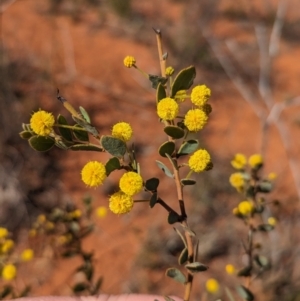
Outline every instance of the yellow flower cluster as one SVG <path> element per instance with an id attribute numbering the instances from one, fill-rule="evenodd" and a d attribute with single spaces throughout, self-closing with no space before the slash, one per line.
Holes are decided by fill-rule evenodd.
<path id="1" fill-rule="evenodd" d="M 15 265 L 11 264 L 7 264 L 3 266 L 1 275 L 4 280 L 8 280 L 8 281 L 12 280 L 16 277 L 17 273 L 17 269 Z"/>
<path id="2" fill-rule="evenodd" d="M 174 120 L 178 114 L 179 110 L 179 106 L 175 100 L 169 97 L 162 99 L 157 105 L 157 113 L 159 117 L 163 120 L 168 120 L 166 121 Z"/>
<path id="3" fill-rule="evenodd" d="M 190 158 L 188 162 L 188 164 L 191 170 L 198 173 L 203 171 L 208 170 L 212 168 L 211 158 L 209 153 L 204 149 L 199 149 L 201 150 L 197 150 Z"/>
<path id="4" fill-rule="evenodd" d="M 202 106 L 206 104 L 211 95 L 211 90 L 205 85 L 198 85 L 192 89 L 191 98 L 191 102 L 197 106 Z"/>
<path id="5" fill-rule="evenodd" d="M 124 62 L 125 67 L 130 68 L 135 66 L 136 62 L 135 58 L 132 56 L 127 56 L 125 57 L 123 62 Z"/>
<path id="6" fill-rule="evenodd" d="M 125 122 L 119 122 L 113 126 L 112 132 L 112 136 L 116 138 L 118 138 L 126 142 L 130 140 L 132 136 L 133 132 L 132 128 L 131 128 L 130 124 L 129 124 Z"/>
<path id="7" fill-rule="evenodd" d="M 106 171 L 105 167 L 102 163 L 95 161 L 89 161 L 83 168 L 81 172 L 82 180 L 87 186 L 92 187 L 96 187 L 102 184 L 106 178 Z"/>
<path id="8" fill-rule="evenodd" d="M 7 237 L 9 233 L 7 229 L 3 227 L 0 227 L 0 240 L 2 238 L 6 238 Z"/>
<path id="9" fill-rule="evenodd" d="M 263 164 L 263 159 L 261 155 L 259 154 L 255 154 L 251 156 L 250 157 L 248 161 L 248 165 L 249 164 L 251 168 L 256 169 L 260 168 Z"/>
<path id="10" fill-rule="evenodd" d="M 111 196 L 109 200 L 109 207 L 112 212 L 116 214 L 122 214 L 130 212 L 133 206 L 134 202 L 131 196 L 130 196 L 126 194 L 122 191 L 118 191 Z"/>
<path id="11" fill-rule="evenodd" d="M 191 109 L 186 113 L 184 121 L 185 126 L 187 127 L 190 132 L 196 132 L 202 129 L 206 124 L 208 119 L 208 115 L 202 110 L 198 109 Z"/>
<path id="12" fill-rule="evenodd" d="M 243 174 L 239 172 L 237 172 L 230 175 L 229 181 L 232 186 L 238 190 L 236 191 L 242 192 L 244 188 L 245 182 L 245 180 Z"/>
<path id="13" fill-rule="evenodd" d="M 247 163 L 247 159 L 246 156 L 240 153 L 238 153 L 233 157 L 235 158 L 231 161 L 231 165 L 236 169 L 240 170 L 244 168 Z"/>
<path id="14" fill-rule="evenodd" d="M 42 110 L 38 110 L 40 111 L 34 113 L 31 118 L 30 121 L 30 126 L 33 131 L 38 135 L 43 136 L 47 136 L 53 131 L 53 127 L 55 122 L 54 116 L 52 114 Z"/>
<path id="15" fill-rule="evenodd" d="M 33 250 L 28 248 L 28 249 L 23 250 L 23 252 L 21 254 L 21 260 L 24 262 L 30 261 L 32 260 L 34 256 L 34 252 Z"/>
<path id="16" fill-rule="evenodd" d="M 170 66 L 166 68 L 165 72 L 167 76 L 171 76 L 174 72 L 174 68 Z"/>
<path id="17" fill-rule="evenodd" d="M 231 264 L 227 264 L 225 268 L 225 269 L 227 273 L 227 274 L 231 275 L 235 274 L 236 271 L 234 266 Z"/>
<path id="18" fill-rule="evenodd" d="M 239 213 L 244 216 L 248 216 L 248 215 L 252 214 L 255 208 L 252 202 L 251 202 L 247 200 L 240 202 L 237 208 L 238 208 Z"/>
<path id="19" fill-rule="evenodd" d="M 219 284 L 217 280 L 213 278 L 211 278 L 206 281 L 206 289 L 209 293 L 214 294 L 216 294 L 219 290 L 220 289 Z"/>
<path id="20" fill-rule="evenodd" d="M 95 212 L 97 216 L 97 217 L 102 218 L 104 218 L 107 214 L 107 208 L 103 206 L 98 206 L 100 207 L 97 207 Z"/>
<path id="21" fill-rule="evenodd" d="M 122 191 L 126 194 L 130 196 L 132 196 L 136 194 L 142 190 L 143 186 L 143 180 L 141 176 L 137 173 L 133 172 L 126 172 L 121 178 L 119 182 L 119 186 L 121 190 Z"/>

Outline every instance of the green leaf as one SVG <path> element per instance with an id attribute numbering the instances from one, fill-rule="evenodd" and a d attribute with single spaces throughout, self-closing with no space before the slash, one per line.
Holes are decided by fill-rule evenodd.
<path id="1" fill-rule="evenodd" d="M 259 231 L 266 232 L 270 231 L 274 229 L 274 226 L 269 224 L 260 224 L 262 225 L 258 225 L 257 228 Z"/>
<path id="2" fill-rule="evenodd" d="M 192 262 L 194 263 L 189 263 L 185 265 L 185 269 L 186 267 L 190 272 L 194 273 L 206 271 L 208 268 L 209 267 L 199 262 Z"/>
<path id="3" fill-rule="evenodd" d="M 184 248 L 181 253 L 178 259 L 178 263 L 181 265 L 185 264 L 187 262 L 188 258 L 188 249 L 186 248 Z"/>
<path id="4" fill-rule="evenodd" d="M 109 176 L 111 172 L 115 171 L 116 170 L 120 169 L 121 166 L 120 163 L 119 159 L 117 157 L 113 157 L 109 159 L 105 165 L 106 171 L 106 175 Z"/>
<path id="5" fill-rule="evenodd" d="M 179 156 L 186 155 L 192 153 L 198 149 L 199 144 L 198 140 L 191 139 L 183 143 L 180 147 L 177 154 Z"/>
<path id="6" fill-rule="evenodd" d="M 181 179 L 180 181 L 183 186 L 191 185 L 195 185 L 196 183 L 196 181 L 191 179 Z"/>
<path id="7" fill-rule="evenodd" d="M 272 183 L 269 181 L 267 180 L 265 180 L 261 182 L 257 185 L 257 188 L 258 192 L 267 193 L 271 192 L 273 187 Z"/>
<path id="8" fill-rule="evenodd" d="M 153 193 L 150 199 L 149 206 L 150 204 L 150 208 L 153 208 L 157 202 L 157 193 L 155 193 L 157 192 Z"/>
<path id="9" fill-rule="evenodd" d="M 27 140 L 34 136 L 36 134 L 31 133 L 33 132 L 27 131 L 23 131 L 19 133 L 20 137 L 23 139 Z"/>
<path id="10" fill-rule="evenodd" d="M 252 301 L 254 300 L 254 296 L 250 290 L 245 287 L 241 285 L 236 288 L 237 292 L 244 300 L 248 301 Z"/>
<path id="11" fill-rule="evenodd" d="M 68 141 L 72 141 L 73 140 L 72 131 L 70 129 L 61 127 L 58 127 L 58 129 L 61 135 L 64 139 Z M 69 125 L 65 117 L 59 114 L 57 118 L 58 124 L 63 125 Z"/>
<path id="12" fill-rule="evenodd" d="M 254 258 L 255 261 L 260 267 L 265 268 L 265 269 L 270 267 L 270 262 L 267 257 L 266 257 L 262 255 L 255 255 Z"/>
<path id="13" fill-rule="evenodd" d="M 247 277 L 251 276 L 252 268 L 251 266 L 247 266 L 243 268 L 237 272 L 237 276 L 243 277 Z"/>
<path id="14" fill-rule="evenodd" d="M 149 191 L 156 191 L 159 185 L 159 179 L 157 178 L 152 178 L 148 179 L 145 183 L 145 188 Z"/>
<path id="15" fill-rule="evenodd" d="M 82 115 L 85 120 L 89 123 L 91 123 L 91 120 L 89 115 L 85 109 L 81 106 L 79 108 Z"/>
<path id="16" fill-rule="evenodd" d="M 81 141 L 85 141 L 87 142 L 89 141 L 89 137 L 87 131 L 85 130 L 73 130 L 73 132 L 76 138 Z M 83 129 L 85 129 L 80 125 L 76 124 L 74 127 L 76 128 Z"/>
<path id="17" fill-rule="evenodd" d="M 164 131 L 166 134 L 174 139 L 179 139 L 184 137 L 185 133 L 183 129 L 177 126 L 173 126 L 169 125 L 171 126 L 166 126 L 164 129 Z"/>
<path id="18" fill-rule="evenodd" d="M 50 150 L 55 144 L 55 140 L 49 137 L 39 136 L 32 136 L 28 141 L 30 146 L 35 150 L 40 152 L 44 152 Z"/>
<path id="19" fill-rule="evenodd" d="M 72 116 L 72 117 L 76 123 L 86 130 L 88 132 L 92 134 L 93 136 L 98 137 L 98 133 L 97 129 L 86 121 L 76 117 L 77 116 Z"/>
<path id="20" fill-rule="evenodd" d="M 166 276 L 167 276 L 182 284 L 185 284 L 186 282 L 186 278 L 184 274 L 179 270 L 175 268 L 170 268 L 166 270 Z"/>
<path id="21" fill-rule="evenodd" d="M 149 80 L 150 80 L 152 84 L 152 88 L 157 89 L 158 85 L 160 84 L 165 85 L 168 79 L 168 78 L 158 76 L 154 75 L 150 75 L 149 73 L 148 77 L 149 75 Z"/>
<path id="22" fill-rule="evenodd" d="M 95 145 L 85 144 L 75 144 L 77 145 L 73 145 L 68 148 L 74 151 L 92 151 L 103 152 L 103 150 L 99 145 L 99 147 Z"/>
<path id="23" fill-rule="evenodd" d="M 84 291 L 88 288 L 88 284 L 83 282 L 79 282 L 81 283 L 76 283 L 78 284 L 74 285 L 72 289 L 74 293 L 78 293 Z"/>
<path id="24" fill-rule="evenodd" d="M 157 160 L 156 161 L 156 162 L 158 166 L 168 177 L 172 178 L 174 177 L 171 171 L 161 162 Z"/>
<path id="25" fill-rule="evenodd" d="M 169 212 L 168 218 L 168 222 L 169 224 L 173 224 L 180 221 L 180 217 L 176 212 L 170 211 L 172 212 Z"/>
<path id="26" fill-rule="evenodd" d="M 175 143 L 172 141 L 168 141 L 164 143 L 159 147 L 159 153 L 162 157 L 166 157 L 166 154 L 169 154 L 170 156 L 174 153 L 175 149 Z"/>
<path id="27" fill-rule="evenodd" d="M 156 101 L 157 103 L 161 100 L 167 97 L 166 92 L 164 87 L 160 82 L 157 87 L 156 94 Z"/>
<path id="28" fill-rule="evenodd" d="M 190 66 L 190 67 L 184 69 L 179 72 L 174 80 L 174 81 L 171 88 L 171 97 L 174 98 L 177 92 L 181 90 L 187 90 L 192 86 L 194 79 L 196 76 L 196 71 L 194 66 Z"/>
<path id="29" fill-rule="evenodd" d="M 113 156 L 120 158 L 124 156 L 127 150 L 125 142 L 117 138 L 110 136 L 102 136 L 100 142 L 103 148 L 109 153 Z"/>

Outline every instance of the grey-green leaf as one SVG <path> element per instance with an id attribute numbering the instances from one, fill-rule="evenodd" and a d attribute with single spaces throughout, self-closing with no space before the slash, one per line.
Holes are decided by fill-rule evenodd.
<path id="1" fill-rule="evenodd" d="M 194 273 L 206 271 L 208 268 L 209 267 L 199 262 L 194 262 L 192 263 L 186 264 L 185 267 L 186 268 L 191 272 Z"/>
<path id="2" fill-rule="evenodd" d="M 169 125 L 171 126 L 166 126 L 164 129 L 164 131 L 166 134 L 174 139 L 180 139 L 184 137 L 185 133 L 183 129 L 177 126 L 175 126 Z"/>
<path id="3" fill-rule="evenodd" d="M 33 132 L 27 131 L 23 131 L 19 133 L 20 137 L 23 139 L 27 140 L 34 136 L 36 134 L 31 133 Z"/>
<path id="4" fill-rule="evenodd" d="M 254 300 L 254 296 L 251 291 L 242 285 L 241 285 L 236 288 L 237 292 L 244 300 L 248 301 L 252 301 Z"/>
<path id="5" fill-rule="evenodd" d="M 166 276 L 170 277 L 171 278 L 180 283 L 185 284 L 186 282 L 186 278 L 184 274 L 179 270 L 175 268 L 168 268 L 166 272 Z"/>
<path id="6" fill-rule="evenodd" d="M 192 153 L 198 149 L 199 144 L 198 140 L 191 139 L 183 143 L 180 147 L 177 154 L 178 154 L 178 156 L 186 155 Z"/>
<path id="7" fill-rule="evenodd" d="M 157 87 L 156 94 L 156 101 L 157 103 L 161 100 L 167 97 L 166 92 L 164 87 L 160 82 Z"/>
<path id="8" fill-rule="evenodd" d="M 117 157 L 113 157 L 111 158 L 107 161 L 105 165 L 106 171 L 106 175 L 109 176 L 111 172 L 115 171 L 116 170 L 120 169 L 121 166 L 120 163 L 119 159 Z"/>
<path id="9" fill-rule="evenodd" d="M 73 145 L 68 148 L 74 151 L 92 151 L 103 152 L 103 150 L 99 145 L 99 147 L 95 145 L 85 144 L 75 144 L 77 145 Z"/>
<path id="10" fill-rule="evenodd" d="M 148 179 L 145 183 L 145 188 L 149 191 L 156 191 L 159 185 L 159 179 L 157 178 L 152 178 Z"/>
<path id="11" fill-rule="evenodd" d="M 257 229 L 261 231 L 266 232 L 270 231 L 274 229 L 274 226 L 269 224 L 260 224 L 262 225 L 258 225 Z"/>
<path id="12" fill-rule="evenodd" d="M 196 183 L 196 181 L 191 179 L 181 179 L 181 181 L 180 181 L 183 186 L 191 185 L 195 185 Z"/>
<path id="13" fill-rule="evenodd" d="M 192 86 L 194 79 L 196 76 L 196 70 L 194 66 L 190 66 L 190 67 L 184 69 L 180 71 L 174 80 L 174 81 L 171 88 L 171 97 L 174 98 L 177 92 L 181 90 L 187 90 Z"/>
<path id="14" fill-rule="evenodd" d="M 50 150 L 55 144 L 55 140 L 49 137 L 39 136 L 32 136 L 28 141 L 30 146 L 37 151 L 42 152 L 44 152 Z"/>
<path id="15" fill-rule="evenodd" d="M 188 258 L 188 249 L 185 247 L 182 251 L 178 259 L 178 263 L 181 265 L 185 264 L 187 262 Z"/>
<path id="16" fill-rule="evenodd" d="M 156 162 L 158 166 L 168 177 L 172 178 L 174 177 L 171 171 L 161 162 L 157 160 L 156 161 Z"/>
<path id="17" fill-rule="evenodd" d="M 164 143 L 160 146 L 159 151 L 159 153 L 162 157 L 166 157 L 166 154 L 169 154 L 171 156 L 175 150 L 175 143 L 172 141 L 168 141 Z"/>
<path id="18" fill-rule="evenodd" d="M 70 129 L 61 127 L 58 127 L 58 129 L 62 137 L 68 141 L 72 141 L 73 140 L 72 131 Z M 57 118 L 58 124 L 63 125 L 69 125 L 65 117 L 59 114 Z"/>
<path id="19" fill-rule="evenodd" d="M 91 120 L 89 115 L 85 109 L 81 106 L 79 108 L 82 115 L 85 120 L 89 123 L 91 123 Z"/>
<path id="20" fill-rule="evenodd" d="M 103 148 L 109 153 L 113 156 L 120 158 L 124 156 L 126 152 L 127 148 L 126 147 L 126 143 L 123 141 L 117 138 L 110 136 L 102 136 L 100 142 Z"/>
<path id="21" fill-rule="evenodd" d="M 270 267 L 270 262 L 267 257 L 266 257 L 262 255 L 255 255 L 254 258 L 255 261 L 260 267 L 265 268 L 265 269 Z"/>
<path id="22" fill-rule="evenodd" d="M 87 142 L 89 141 L 89 137 L 87 131 L 81 126 L 77 124 L 73 127 L 78 128 L 78 130 L 73 130 L 73 132 L 75 136 L 78 140 Z"/>

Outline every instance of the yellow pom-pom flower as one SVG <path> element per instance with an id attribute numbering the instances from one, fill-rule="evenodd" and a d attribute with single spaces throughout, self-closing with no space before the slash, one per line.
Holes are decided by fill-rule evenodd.
<path id="1" fill-rule="evenodd" d="M 196 132 L 202 129 L 206 124 L 208 119 L 208 115 L 202 110 L 198 109 L 191 109 L 186 113 L 184 121 L 185 126 L 187 127 L 190 132 Z"/>
<path id="2" fill-rule="evenodd" d="M 211 90 L 205 85 L 198 85 L 192 89 L 191 96 L 191 102 L 196 105 L 199 106 L 203 106 L 207 102 L 211 95 Z"/>
<path id="3" fill-rule="evenodd" d="M 79 219 L 82 215 L 82 211 L 79 209 L 77 209 L 73 211 L 68 213 L 69 218 L 74 219 Z"/>
<path id="4" fill-rule="evenodd" d="M 179 111 L 179 106 L 175 100 L 171 98 L 168 97 L 163 99 L 157 104 L 157 113 L 160 118 L 164 120 L 171 120 L 175 119 Z"/>
<path id="5" fill-rule="evenodd" d="M 97 216 L 97 217 L 102 218 L 104 218 L 107 214 L 107 208 L 103 206 L 98 206 L 100 207 L 97 207 L 95 212 Z"/>
<path id="6" fill-rule="evenodd" d="M 21 259 L 23 262 L 27 262 L 32 260 L 34 256 L 34 251 L 31 249 L 30 248 L 23 250 L 23 252 L 21 254 Z"/>
<path id="7" fill-rule="evenodd" d="M 133 206 L 134 202 L 131 196 L 128 195 L 121 191 L 115 193 L 110 197 L 109 202 L 109 207 L 112 212 L 116 214 L 124 214 L 130 212 Z"/>
<path id="8" fill-rule="evenodd" d="M 120 122 L 116 124 L 115 124 L 112 129 L 112 136 L 116 138 L 120 139 L 126 142 L 130 140 L 132 136 L 133 132 L 132 128 L 131 128 L 130 124 L 129 124 L 125 122 Z"/>
<path id="9" fill-rule="evenodd" d="M 54 116 L 52 114 L 42 110 L 38 110 L 40 111 L 34 113 L 31 118 L 30 121 L 30 126 L 33 131 L 37 134 L 41 136 L 47 136 L 53 131 L 53 127 L 55 122 Z"/>
<path id="10" fill-rule="evenodd" d="M 269 180 L 273 180 L 277 178 L 277 174 L 273 172 L 272 172 L 268 174 L 268 178 Z"/>
<path id="11" fill-rule="evenodd" d="M 235 267 L 231 264 L 227 264 L 225 268 L 225 269 L 228 275 L 229 274 L 230 275 L 235 274 Z"/>
<path id="12" fill-rule="evenodd" d="M 14 241 L 10 239 L 6 239 L 8 240 L 5 240 L 3 244 L 2 243 L 2 247 L 0 244 L 0 255 L 1 253 L 5 254 L 9 252 L 13 249 L 14 245 Z"/>
<path id="13" fill-rule="evenodd" d="M 217 280 L 213 278 L 211 278 L 206 281 L 206 289 L 209 293 L 214 294 L 218 292 L 219 290 L 219 284 Z"/>
<path id="14" fill-rule="evenodd" d="M 236 173 L 234 173 L 230 176 L 229 181 L 232 186 L 238 190 L 236 191 L 242 192 L 245 184 L 245 180 L 243 174 L 238 172 Z"/>
<path id="15" fill-rule="evenodd" d="M 259 154 L 255 154 L 251 156 L 250 157 L 248 161 L 249 164 L 251 168 L 256 169 L 257 169 L 263 165 L 263 159 L 261 155 Z"/>
<path id="16" fill-rule="evenodd" d="M 234 157 L 234 158 L 231 162 L 231 164 L 234 168 L 239 170 L 244 168 L 247 163 L 247 159 L 246 156 L 240 153 L 237 153 Z"/>
<path id="17" fill-rule="evenodd" d="M 95 161 L 89 161 L 83 168 L 81 172 L 82 180 L 87 186 L 92 187 L 96 187 L 102 184 L 106 178 L 106 171 L 105 167 L 102 163 Z"/>
<path id="18" fill-rule="evenodd" d="M 121 178 L 119 182 L 119 186 L 121 190 L 122 191 L 126 194 L 130 196 L 132 196 L 136 194 L 142 190 L 143 186 L 143 180 L 141 176 L 137 173 L 133 172 L 126 172 Z"/>
<path id="19" fill-rule="evenodd" d="M 253 212 L 254 208 L 253 204 L 250 202 L 246 200 L 247 201 L 243 201 L 239 203 L 238 208 L 239 212 L 244 216 L 250 215 Z"/>
<path id="20" fill-rule="evenodd" d="M 136 62 L 135 58 L 132 56 L 127 56 L 125 57 L 123 62 L 124 62 L 125 67 L 130 68 L 134 66 L 135 66 Z"/>
<path id="21" fill-rule="evenodd" d="M 2 269 L 2 278 L 6 280 L 11 280 L 15 278 L 17 273 L 17 269 L 16 269 L 15 265 L 11 264 L 6 264 Z"/>
<path id="22" fill-rule="evenodd" d="M 211 158 L 209 153 L 204 149 L 199 149 L 201 150 L 197 150 L 190 158 L 188 162 L 188 164 L 191 170 L 198 173 L 203 171 L 208 170 L 212 168 Z"/>
<path id="23" fill-rule="evenodd" d="M 9 232 L 8 231 L 6 228 L 2 227 L 0 227 L 0 240 L 2 238 L 6 238 L 7 237 Z"/>
<path id="24" fill-rule="evenodd" d="M 171 76 L 174 72 L 174 68 L 170 66 L 166 68 L 165 72 L 167 76 Z"/>
<path id="25" fill-rule="evenodd" d="M 277 223 L 277 222 L 276 218 L 272 217 L 269 217 L 268 220 L 268 224 L 273 225 L 271 226 L 275 226 Z"/>

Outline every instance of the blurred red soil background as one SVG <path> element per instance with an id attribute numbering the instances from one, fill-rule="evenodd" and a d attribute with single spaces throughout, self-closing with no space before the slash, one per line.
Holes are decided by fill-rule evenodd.
<path id="1" fill-rule="evenodd" d="M 85 163 L 92 159 L 106 161 L 108 156 L 97 153 L 63 151 L 56 148 L 45 154 L 38 154 L 18 137 L 22 123 L 28 123 L 32 112 L 40 108 L 59 114 L 68 115 L 56 98 L 56 88 L 76 108 L 82 105 L 90 114 L 94 125 L 104 134 L 108 134 L 113 124 L 119 121 L 131 122 L 134 130 L 134 142 L 138 149 L 138 157 L 143 178 L 164 177 L 155 162 L 159 145 L 166 140 L 155 111 L 155 90 L 151 89 L 150 83 L 136 71 L 122 66 L 125 55 L 134 55 L 138 66 L 150 74 L 160 74 L 155 34 L 151 27 L 162 29 L 164 49 L 169 55 L 168 65 L 174 66 L 177 71 L 192 64 L 198 69 L 195 84 L 205 84 L 212 89 L 211 103 L 213 110 L 209 122 L 200 135 L 201 144 L 213 155 L 214 169 L 198 176 L 199 185 L 188 191 L 187 199 L 189 220 L 200 241 L 199 260 L 211 268 L 195 278 L 192 300 L 205 300 L 204 283 L 211 276 L 230 287 L 242 280 L 225 276 L 224 267 L 228 262 L 242 267 L 243 261 L 240 239 L 247 237 L 242 222 L 231 216 L 232 209 L 241 199 L 227 181 L 233 171 L 229 162 L 238 151 L 248 155 L 263 152 L 265 159 L 264 173 L 275 172 L 278 176 L 269 200 L 280 199 L 280 208 L 265 214 L 276 216 L 280 222 L 276 233 L 269 236 L 270 242 L 268 251 L 277 262 L 265 278 L 253 284 L 253 291 L 261 296 L 260 300 L 273 300 L 276 295 L 282 300 L 295 300 L 299 293 L 299 205 L 300 178 L 299 136 L 300 56 L 300 13 L 298 1 L 254 1 L 251 5 L 246 1 L 216 0 L 112 1 L 82 0 L 78 1 L 56 0 L 41 1 L 29 0 L 1 1 L 1 90 L 0 169 L 2 192 L 0 199 L 0 224 L 12 230 L 21 245 L 26 245 L 27 237 L 21 229 L 28 227 L 37 215 L 58 205 L 73 202 L 80 208 L 82 198 L 89 193 L 93 198 L 95 207 L 108 205 L 107 195 L 115 190 L 117 177 L 108 180 L 104 186 L 94 190 L 86 188 L 80 179 L 80 170 Z M 116 216 L 110 213 L 103 219 L 96 219 L 95 232 L 84 240 L 84 249 L 95 253 L 96 267 L 95 274 L 103 276 L 102 292 L 115 294 L 132 292 L 182 295 L 183 289 L 164 276 L 164 269 L 176 263 L 176 257 L 171 254 L 179 243 L 173 228 L 167 225 L 166 212 L 156 205 L 152 210 L 147 204 L 137 203 L 131 213 L 124 216 Z M 32 295 L 70 295 L 75 270 L 79 263 L 78 258 L 58 259 L 46 248 L 34 261 L 20 269 L 21 279 L 17 284 L 22 287 L 26 283 L 32 286 Z M 269 57 L 263 57 L 264 45 L 268 48 L 277 8 L 288 2 L 284 16 L 282 32 L 278 42 L 278 51 L 272 60 L 269 76 L 273 107 L 267 105 L 258 89 L 260 68 Z M 170 179 L 163 179 L 159 193 L 176 204 L 175 185 Z M 262 114 L 271 121 L 269 129 L 263 129 L 259 118 Z"/>

